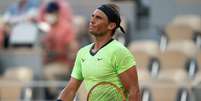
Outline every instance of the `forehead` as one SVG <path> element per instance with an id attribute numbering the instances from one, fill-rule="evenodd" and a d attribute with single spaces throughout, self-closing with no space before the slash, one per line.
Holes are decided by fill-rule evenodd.
<path id="1" fill-rule="evenodd" d="M 98 9 L 94 10 L 94 11 L 92 15 L 97 16 L 104 17 L 102 18 L 107 18 L 107 15 L 102 11 Z"/>

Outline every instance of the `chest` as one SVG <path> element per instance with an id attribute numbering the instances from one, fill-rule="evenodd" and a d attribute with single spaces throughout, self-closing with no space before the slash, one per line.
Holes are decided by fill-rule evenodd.
<path id="1" fill-rule="evenodd" d="M 94 55 L 96 56 L 91 56 L 83 57 L 81 58 L 82 64 L 81 62 L 82 68 L 82 73 L 84 77 L 84 78 L 88 79 L 86 78 L 91 78 L 89 79 L 94 78 L 98 79 L 100 78 L 104 78 L 110 75 L 114 75 L 115 73 L 114 68 L 111 57 L 107 57 L 107 55 Z"/>

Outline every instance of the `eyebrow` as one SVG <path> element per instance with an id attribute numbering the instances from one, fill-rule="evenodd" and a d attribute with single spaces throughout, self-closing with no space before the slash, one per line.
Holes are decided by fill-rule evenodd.
<path id="1" fill-rule="evenodd" d="M 98 15 L 93 14 L 90 16 L 95 17 L 96 17 L 102 19 L 104 18 Z"/>

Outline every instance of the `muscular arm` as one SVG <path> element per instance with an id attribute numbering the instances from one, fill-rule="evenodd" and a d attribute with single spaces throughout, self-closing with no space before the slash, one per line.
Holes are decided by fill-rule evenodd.
<path id="1" fill-rule="evenodd" d="M 73 101 L 74 98 L 77 91 L 79 87 L 82 82 L 82 81 L 76 79 L 72 77 L 71 78 L 68 84 L 61 92 L 58 98 L 59 99 L 61 99 L 63 101 Z"/>
<path id="2" fill-rule="evenodd" d="M 129 96 L 128 94 L 129 98 L 129 101 L 140 101 L 140 95 L 139 86 L 138 82 L 137 71 L 134 65 L 133 67 L 126 71 L 120 74 L 119 76 L 122 83 L 128 92 Z"/>

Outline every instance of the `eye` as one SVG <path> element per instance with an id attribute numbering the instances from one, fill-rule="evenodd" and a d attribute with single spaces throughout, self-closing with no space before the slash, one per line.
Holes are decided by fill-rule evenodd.
<path id="1" fill-rule="evenodd" d="M 97 19 L 102 19 L 102 17 L 100 16 L 96 16 Z"/>

